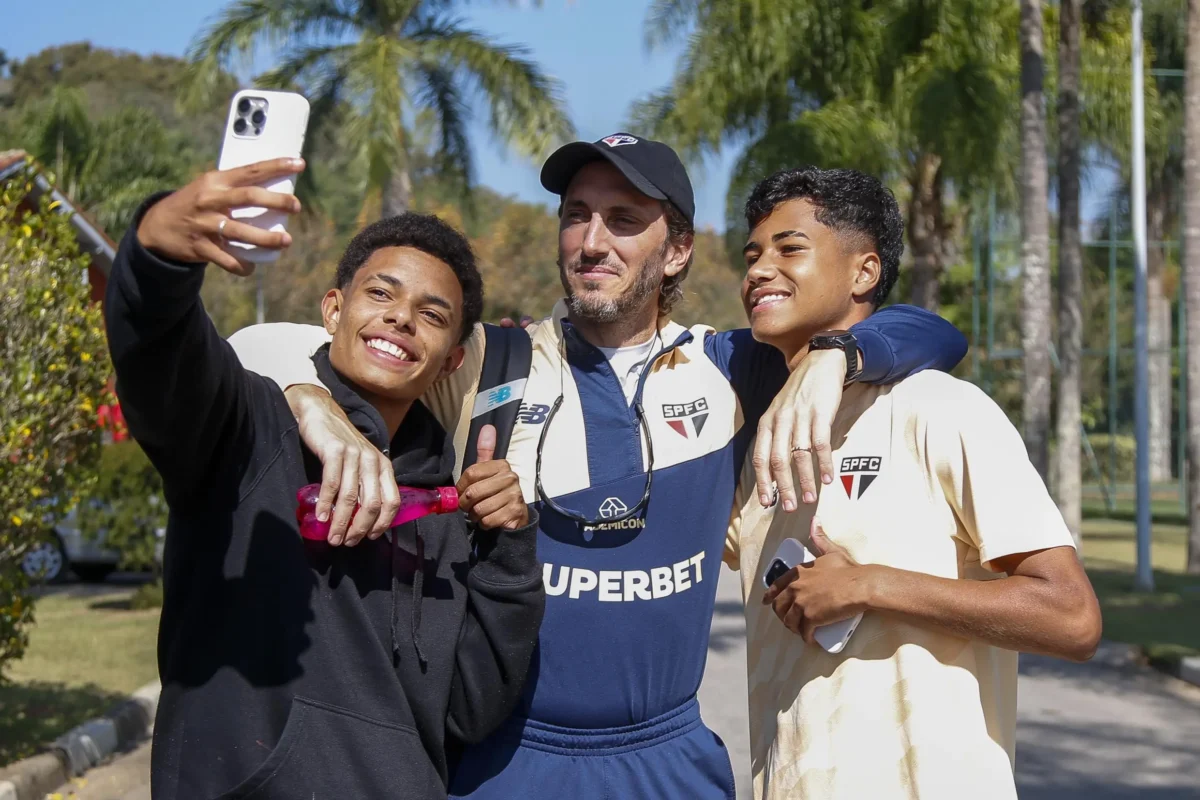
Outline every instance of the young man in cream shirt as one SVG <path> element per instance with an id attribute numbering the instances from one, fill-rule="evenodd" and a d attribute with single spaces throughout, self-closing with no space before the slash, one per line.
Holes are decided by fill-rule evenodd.
<path id="1" fill-rule="evenodd" d="M 1015 798 L 1013 774 L 1018 650 L 1084 661 L 1095 651 L 1101 628 L 1098 604 L 1060 515 L 1028 458 L 1020 436 L 999 407 L 974 385 L 929 370 L 887 386 L 851 384 L 832 427 L 834 480 L 821 486 L 818 501 L 791 512 L 761 505 L 752 466 L 747 462 L 727 543 L 726 562 L 741 569 L 747 628 L 752 766 L 756 799 Z M 755 339 L 777 346 L 794 370 L 804 358 L 814 335 L 837 335 L 873 313 L 896 281 L 904 227 L 895 199 L 878 180 L 853 171 L 807 169 L 779 172 L 757 186 L 747 202 L 748 237 L 743 297 Z M 794 568 L 766 590 L 762 578 L 782 541 L 790 536 L 819 556 L 808 566 Z M 864 618 L 842 651 L 831 655 L 813 640 L 815 628 L 861 614 Z M 796 460 L 814 455 L 797 449 Z"/>

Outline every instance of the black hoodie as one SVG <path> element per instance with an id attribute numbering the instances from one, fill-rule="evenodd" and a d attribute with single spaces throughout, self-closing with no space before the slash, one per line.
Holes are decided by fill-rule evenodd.
<path id="1" fill-rule="evenodd" d="M 122 409 L 130 429 L 163 477 L 170 513 L 164 556 L 164 598 L 157 655 L 163 687 L 154 729 L 152 789 L 155 800 L 230 798 L 445 798 L 448 747 L 482 739 L 509 714 L 520 696 L 545 606 L 540 569 L 536 559 L 536 519 L 518 532 L 478 532 L 473 552 L 461 513 L 425 517 L 350 549 L 302 539 L 295 519 L 296 489 L 320 479 L 321 465 L 303 446 L 285 398 L 273 383 L 245 370 L 211 323 L 199 299 L 204 267 L 163 261 L 135 239 L 142 208 L 120 248 L 107 291 L 107 328 Z M 451 485 L 454 456 L 448 435 L 420 403 L 415 403 L 390 443 L 380 415 L 340 378 L 323 351 L 314 356 L 323 381 L 357 427 L 393 460 L 400 484 L 424 486 Z"/>

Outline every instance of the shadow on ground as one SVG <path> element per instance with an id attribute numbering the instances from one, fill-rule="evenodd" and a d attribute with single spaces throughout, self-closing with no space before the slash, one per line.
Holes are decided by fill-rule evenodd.
<path id="1" fill-rule="evenodd" d="M 45 682 L 0 683 L 0 766 L 37 753 L 46 745 L 73 727 L 106 712 L 125 697 L 119 694 L 106 691 L 94 686 L 69 687 L 62 684 Z"/>
<path id="2" fill-rule="evenodd" d="M 1152 800 L 1200 800 L 1200 691 L 1141 667 L 1131 657 L 1128 647 L 1105 643 L 1091 663 L 1073 664 L 1045 657 L 1022 655 L 1017 757 L 1017 780 L 1020 798 L 1076 800 L 1124 800 L 1131 797 Z"/>

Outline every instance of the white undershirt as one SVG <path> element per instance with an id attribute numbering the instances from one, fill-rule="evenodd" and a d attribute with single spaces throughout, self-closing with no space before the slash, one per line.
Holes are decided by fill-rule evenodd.
<path id="1" fill-rule="evenodd" d="M 656 332 L 649 340 L 640 344 L 616 348 L 604 347 L 598 348 L 605 356 L 621 384 L 627 402 L 632 403 L 641 374 L 651 357 L 659 338 Z"/>

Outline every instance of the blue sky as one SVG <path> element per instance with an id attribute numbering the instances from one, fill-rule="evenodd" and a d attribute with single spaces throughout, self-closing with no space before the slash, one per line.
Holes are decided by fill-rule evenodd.
<path id="1" fill-rule="evenodd" d="M 650 53 L 644 45 L 643 25 L 649 0 L 544 0 L 540 9 L 477 0 L 463 5 L 462 14 L 477 28 L 505 43 L 527 45 L 542 69 L 563 82 L 570 115 L 581 138 L 593 140 L 623 128 L 633 102 L 668 83 L 682 45 Z M 86 40 L 98 45 L 137 52 L 182 55 L 194 34 L 227 0 L 58 0 L 54 3 L 24 4 L 21 13 L 6 15 L 0 46 L 12 58 L 21 59 L 50 45 Z M 549 202 L 538 181 L 538 166 L 492 144 L 483 125 L 473 125 L 472 135 L 480 183 L 533 202 Z M 725 189 L 735 153 L 726 153 L 690 171 L 697 191 L 697 224 L 723 228 Z"/>

